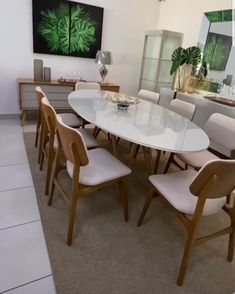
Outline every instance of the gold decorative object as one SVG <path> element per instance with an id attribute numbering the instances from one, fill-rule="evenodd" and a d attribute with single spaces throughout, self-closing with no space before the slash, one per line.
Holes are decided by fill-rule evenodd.
<path id="1" fill-rule="evenodd" d="M 195 91 L 195 89 L 201 89 L 199 90 L 209 91 L 209 88 L 212 81 L 209 79 L 204 78 L 200 78 L 193 76 L 188 76 L 185 83 L 184 91 L 191 93 Z"/>

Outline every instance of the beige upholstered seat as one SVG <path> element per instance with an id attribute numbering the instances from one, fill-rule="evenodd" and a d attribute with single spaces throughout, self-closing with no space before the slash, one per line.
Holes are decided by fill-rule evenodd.
<path id="1" fill-rule="evenodd" d="M 191 193 L 189 189 L 189 183 L 193 182 L 193 181 L 197 174 L 196 170 L 188 170 L 176 173 L 153 175 L 149 177 L 150 181 L 167 200 L 174 208 L 183 213 L 190 215 L 194 214 L 197 203 L 198 198 Z M 207 199 L 204 208 L 202 216 L 206 216 L 211 215 L 216 213 L 223 207 L 226 202 L 226 196 L 221 198 L 213 199 Z"/>
<path id="2" fill-rule="evenodd" d="M 210 148 L 230 158 L 234 157 L 233 151 L 235 148 L 235 119 L 226 116 L 218 113 L 213 113 L 209 118 L 204 127 L 205 132 L 206 132 L 210 139 Z M 212 159 L 219 158 L 208 150 L 204 150 L 206 151 L 188 153 L 182 154 L 171 154 L 169 158 L 164 172 L 167 172 L 171 163 L 176 163 L 174 157 L 178 158 L 186 164 L 198 169 L 208 161 Z"/>
<path id="3" fill-rule="evenodd" d="M 159 93 L 147 90 L 141 89 L 138 93 L 138 97 L 141 99 L 157 104 L 158 104 L 159 100 Z"/>
<path id="4" fill-rule="evenodd" d="M 83 138 L 79 132 L 67 126 L 62 122 L 61 117 L 57 115 L 57 126 L 59 143 L 59 147 L 56 153 L 55 163 L 52 178 L 52 186 L 49 199 L 48 204 L 51 205 L 55 188 L 56 186 L 66 200 L 70 207 L 70 212 L 67 239 L 67 244 L 72 246 L 73 238 L 74 226 L 76 215 L 77 204 L 80 199 L 90 193 L 112 184 L 118 184 L 119 190 L 119 195 L 123 202 L 124 210 L 124 217 L 127 222 L 128 218 L 128 211 L 127 188 L 126 189 L 127 181 L 127 177 L 132 171 L 107 151 L 105 149 L 99 148 L 92 150 L 87 150 Z M 62 168 L 60 161 L 60 151 L 62 147 L 67 163 L 67 169 L 68 173 L 72 179 L 72 193 L 71 198 L 66 194 L 60 181 L 58 175 Z"/>
<path id="5" fill-rule="evenodd" d="M 86 147 L 89 149 L 98 147 L 98 144 L 95 138 L 89 133 L 88 129 L 83 128 L 79 128 L 75 130 L 80 133 L 82 136 L 84 140 Z M 67 124 L 63 121 L 63 120 L 62 118 L 63 123 Z"/>
<path id="6" fill-rule="evenodd" d="M 106 150 L 102 148 L 97 148 L 89 151 L 87 153 L 89 159 L 89 163 L 85 166 L 80 168 L 80 175 L 79 182 L 84 185 L 91 186 L 98 185 L 108 181 L 112 181 L 114 179 L 125 176 L 130 173 L 130 170 L 121 162 L 110 153 Z M 73 173 L 73 164 L 69 161 L 67 161 L 67 171 L 72 179 Z"/>
<path id="7" fill-rule="evenodd" d="M 81 119 L 77 117 L 74 113 L 61 113 L 58 115 L 60 115 L 65 124 L 75 128 L 77 128 L 81 126 L 82 126 L 83 123 Z"/>
<path id="8" fill-rule="evenodd" d="M 188 265 L 193 247 L 205 241 L 218 237 L 225 234 L 229 234 L 229 238 L 228 253 L 227 257 L 228 261 L 232 261 L 234 252 L 235 240 L 235 202 L 230 206 L 226 204 L 230 194 L 234 190 L 235 186 L 234 176 L 235 174 L 235 160 L 221 160 L 220 159 L 210 161 L 201 168 L 198 173 L 193 169 L 170 174 L 152 175 L 149 178 L 151 185 L 146 201 L 138 221 L 138 227 L 142 224 L 144 217 L 155 194 L 159 195 L 166 204 L 173 209 L 177 216 L 185 226 L 188 234 L 181 265 L 177 281 L 178 285 L 182 285 Z M 218 213 L 222 209 L 229 215 L 230 219 L 228 226 L 210 234 L 211 235 L 196 237 L 201 217 L 211 215 Z M 215 227 L 216 225 L 216 217 L 215 219 Z"/>
<path id="9" fill-rule="evenodd" d="M 56 125 L 56 113 L 54 109 L 50 104 L 47 98 L 43 97 L 41 101 L 42 112 L 46 122 L 48 133 L 48 143 L 43 146 L 43 156 L 42 161 L 44 157 L 44 155 L 47 155 L 48 159 L 47 164 L 47 171 L 45 189 L 45 194 L 48 195 L 51 176 L 52 164 L 55 157 L 55 153 L 58 148 L 59 144 L 57 139 L 56 130 L 57 126 Z M 84 141 L 88 149 L 89 148 L 94 148 L 98 146 L 98 145 L 94 137 L 89 134 L 86 129 L 77 129 L 77 132 L 83 136 L 84 136 Z M 60 113 L 59 115 L 63 122 L 63 117 Z"/>
<path id="10" fill-rule="evenodd" d="M 195 167 L 197 170 L 207 162 L 211 160 L 218 159 L 220 158 L 208 150 L 204 150 L 198 152 L 177 154 L 176 156 L 187 165 L 189 165 Z"/>

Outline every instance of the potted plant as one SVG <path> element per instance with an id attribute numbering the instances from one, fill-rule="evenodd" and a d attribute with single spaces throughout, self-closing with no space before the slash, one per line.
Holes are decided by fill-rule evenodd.
<path id="1" fill-rule="evenodd" d="M 182 90 L 183 88 L 184 82 L 187 77 L 190 76 L 193 68 L 195 69 L 198 64 L 200 63 L 201 59 L 201 52 L 200 48 L 196 46 L 192 46 L 185 49 L 186 48 L 179 47 L 173 51 L 171 58 L 172 62 L 172 66 L 170 72 L 170 74 L 176 73 L 175 79 L 174 82 L 174 87 L 178 90 Z"/>

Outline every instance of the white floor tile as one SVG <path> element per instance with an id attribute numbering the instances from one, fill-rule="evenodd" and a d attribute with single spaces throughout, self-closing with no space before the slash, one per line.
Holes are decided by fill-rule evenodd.
<path id="1" fill-rule="evenodd" d="M 19 165 L 5 166 L 1 166 L 0 169 L 0 191 L 10 190 L 11 189 L 22 188 L 26 187 L 33 186 L 33 183 L 31 173 L 28 164 L 21 164 Z"/>
<path id="2" fill-rule="evenodd" d="M 0 135 L 9 134 L 18 134 L 23 132 L 23 130 L 21 126 L 20 127 L 20 123 L 19 119 L 0 119 Z"/>
<path id="3" fill-rule="evenodd" d="M 53 278 L 51 276 L 46 278 L 33 282 L 24 286 L 17 288 L 6 293 L 13 294 L 56 294 Z"/>
<path id="4" fill-rule="evenodd" d="M 21 133 L 17 134 L 6 134 L 4 135 L 0 145 L 0 166 L 7 165 L 18 164 L 23 163 L 27 163 L 28 161 L 24 143 L 23 137 Z"/>
<path id="5" fill-rule="evenodd" d="M 34 187 L 29 187 L 27 188 L 11 190 L 0 192 L 0 229 L 22 224 L 29 222 L 40 220 L 40 216 L 36 198 Z"/>
<path id="6" fill-rule="evenodd" d="M 47 276 L 51 274 L 51 269 L 44 237 L 40 220 L 37 222 L 31 223 L 7 229 L 0 230 L 0 258 L 1 262 L 0 267 L 1 267 L 0 282 L 0 292 L 6 291 Z"/>

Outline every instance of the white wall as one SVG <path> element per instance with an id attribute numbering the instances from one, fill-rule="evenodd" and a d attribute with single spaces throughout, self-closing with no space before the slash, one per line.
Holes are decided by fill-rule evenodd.
<path id="1" fill-rule="evenodd" d="M 230 9 L 232 8 L 232 0 L 170 0 L 166 0 L 165 2 L 161 2 L 160 6 L 159 23 L 159 29 L 166 29 L 170 30 L 184 33 L 183 43 L 183 47 L 187 47 L 192 46 L 197 44 L 199 36 L 200 29 L 203 13 L 211 11 Z"/>
<path id="2" fill-rule="evenodd" d="M 200 31 L 201 25 L 203 19 L 203 15 L 205 12 L 221 10 L 230 9 L 232 8 L 232 0 L 170 0 L 166 0 L 166 2 L 161 2 L 160 6 L 159 23 L 159 29 L 166 29 L 181 32 L 184 34 L 182 47 L 187 47 L 196 45 L 199 40 Z M 216 81 L 221 82 L 226 76 L 226 74 L 231 74 L 235 77 L 235 48 L 232 47 L 229 59 L 225 71 L 209 71 L 208 77 L 212 78 Z"/>
<path id="3" fill-rule="evenodd" d="M 33 78 L 33 59 L 38 58 L 44 60 L 44 66 L 51 67 L 52 73 L 52 79 L 58 79 L 61 75 L 65 76 L 67 72 L 80 72 L 82 78 L 89 80 L 100 80 L 98 70 L 99 66 L 91 59 L 45 55 L 33 53 L 32 30 L 32 0 L 0 0 L 0 36 L 1 40 L 0 51 L 0 114 L 19 113 L 17 86 L 17 78 Z M 157 29 L 159 9 L 159 2 L 155 0 L 83 0 L 78 2 L 104 7 L 104 14 L 102 44 L 102 49 L 112 51 L 113 65 L 108 66 L 109 72 L 106 81 L 114 82 L 121 86 L 121 91 L 130 94 L 136 94 L 138 87 L 144 38 L 145 30 Z"/>

